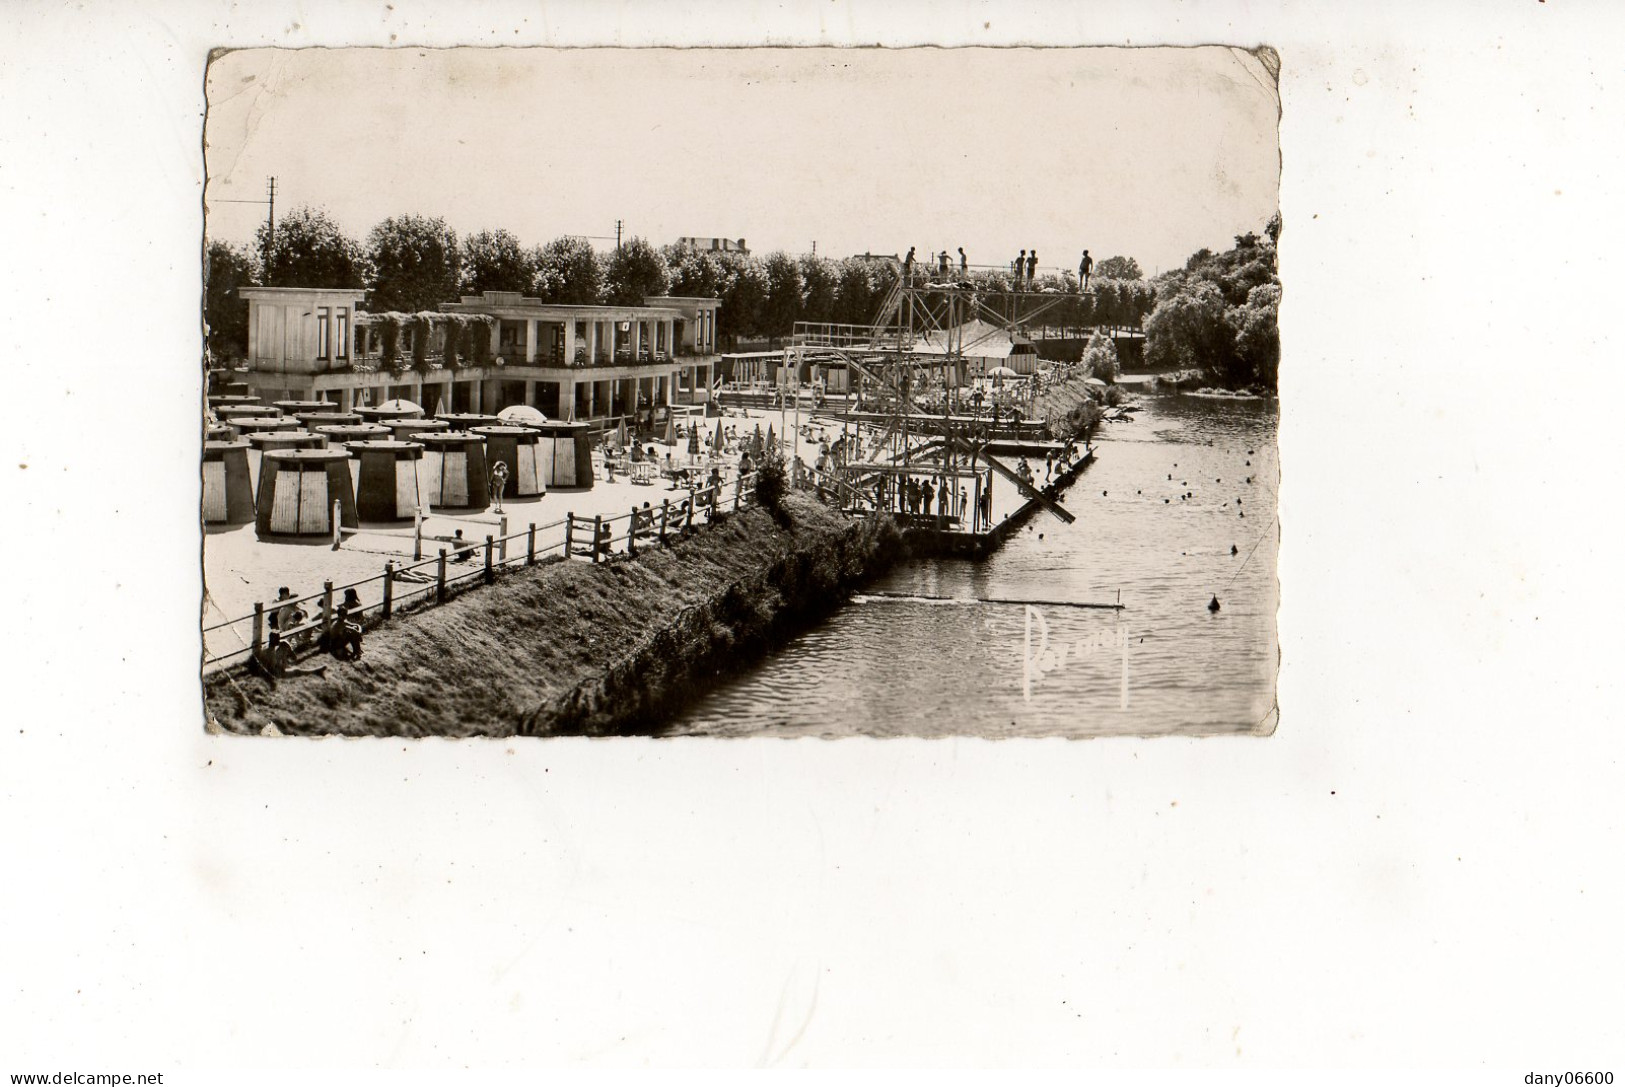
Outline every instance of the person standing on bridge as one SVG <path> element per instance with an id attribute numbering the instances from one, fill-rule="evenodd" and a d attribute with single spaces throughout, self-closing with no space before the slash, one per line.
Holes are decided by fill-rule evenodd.
<path id="1" fill-rule="evenodd" d="M 1030 252 L 1027 260 L 1026 271 L 1026 283 L 1027 289 L 1031 290 L 1035 281 L 1035 277 L 1038 261 L 1036 249 Z"/>
<path id="2" fill-rule="evenodd" d="M 1014 277 L 1013 282 L 1013 286 L 1015 290 L 1020 290 L 1026 261 L 1026 250 L 1023 249 L 1015 260 L 1013 268 Z"/>
<path id="3" fill-rule="evenodd" d="M 963 276 L 968 270 L 968 261 L 963 247 L 958 247 L 959 261 L 959 270 Z"/>
<path id="4" fill-rule="evenodd" d="M 903 264 L 903 272 L 905 283 L 912 283 L 913 268 L 915 256 L 915 247 L 911 246 L 906 255 Z"/>
<path id="5" fill-rule="evenodd" d="M 944 250 L 938 254 L 938 270 L 939 276 L 944 277 L 948 276 L 950 264 L 948 251 Z"/>
<path id="6" fill-rule="evenodd" d="M 1088 250 L 1084 249 L 1079 268 L 1080 292 L 1086 292 L 1088 288 L 1088 281 L 1092 272 L 1093 262 Z"/>

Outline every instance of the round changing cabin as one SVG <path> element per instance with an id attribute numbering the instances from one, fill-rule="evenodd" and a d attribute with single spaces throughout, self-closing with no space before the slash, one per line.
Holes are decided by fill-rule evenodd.
<path id="1" fill-rule="evenodd" d="M 328 443 L 326 436 L 302 430 L 260 432 L 250 435 L 247 440 L 253 448 L 260 451 L 290 449 L 322 449 L 327 447 Z"/>
<path id="2" fill-rule="evenodd" d="M 476 427 L 503 425 L 503 421 L 497 416 L 492 414 L 470 413 L 440 413 L 434 417 L 447 422 L 453 430 L 462 431 L 470 431 Z"/>
<path id="3" fill-rule="evenodd" d="M 217 394 L 207 396 L 206 401 L 208 407 L 215 409 L 230 406 L 241 406 L 250 405 L 257 406 L 261 404 L 260 397 L 248 395 L 237 395 Z"/>
<path id="4" fill-rule="evenodd" d="M 224 441 L 228 442 L 236 439 L 237 433 L 233 427 L 225 424 L 211 422 L 206 425 L 205 440 L 215 442 Z"/>
<path id="5" fill-rule="evenodd" d="M 285 416 L 296 416 L 302 412 L 336 412 L 340 410 L 339 405 L 334 402 L 323 400 L 281 400 L 272 403 Z"/>
<path id="6" fill-rule="evenodd" d="M 204 444 L 202 462 L 203 488 L 203 519 L 206 524 L 245 524 L 255 519 L 255 503 L 248 462 L 249 442 L 237 440 L 208 440 Z"/>
<path id="7" fill-rule="evenodd" d="M 506 464 L 508 481 L 500 497 L 515 499 L 540 496 L 546 493 L 547 481 L 539 468 L 538 447 L 541 433 L 531 428 L 502 425 L 476 428 L 471 432 L 485 437 L 487 467 L 494 472 L 497 462 Z"/>
<path id="8" fill-rule="evenodd" d="M 381 422 L 391 431 L 393 439 L 400 441 L 416 441 L 424 434 L 449 431 L 452 425 L 447 422 L 436 419 L 394 419 Z"/>
<path id="9" fill-rule="evenodd" d="M 351 425 L 319 425 L 312 428 L 313 432 L 325 436 L 332 447 L 339 447 L 353 441 L 390 440 L 391 434 L 387 427 L 375 424 L 362 423 Z"/>
<path id="10" fill-rule="evenodd" d="M 235 417 L 227 421 L 240 435 L 245 437 L 260 433 L 290 431 L 300 429 L 296 419 L 275 417 L 251 417 Z"/>
<path id="11" fill-rule="evenodd" d="M 315 433 L 318 427 L 331 426 L 360 425 L 363 421 L 358 414 L 340 412 L 335 409 L 320 411 L 303 411 L 295 414 L 301 425 Z"/>
<path id="12" fill-rule="evenodd" d="M 395 406 L 390 404 L 371 407 L 359 407 L 354 410 L 368 423 L 384 423 L 391 420 L 422 418 L 424 413 L 420 407 L 407 405 Z"/>
<path id="13" fill-rule="evenodd" d="M 256 403 L 236 403 L 232 404 L 213 405 L 215 416 L 221 421 L 229 424 L 234 418 L 279 418 L 282 412 L 274 406 Z"/>
<path id="14" fill-rule="evenodd" d="M 486 440 L 483 435 L 462 431 L 422 434 L 414 439 L 425 447 L 422 478 L 423 491 L 430 507 L 444 509 L 484 508 L 490 504 L 488 480 L 489 470 L 486 455 Z"/>
<path id="15" fill-rule="evenodd" d="M 331 540 L 335 528 L 332 522 L 334 502 L 339 504 L 341 525 L 357 528 L 356 503 L 349 470 L 350 453 L 343 449 L 267 451 L 262 457 L 257 500 L 256 535 L 264 541 L 322 543 Z"/>
<path id="16" fill-rule="evenodd" d="M 348 442 L 349 455 L 357 466 L 355 489 L 357 512 L 360 520 L 367 522 L 397 522 L 414 520 L 421 501 L 418 471 L 425 447 L 419 443 L 388 440 Z"/>
<path id="17" fill-rule="evenodd" d="M 539 461 L 547 486 L 591 489 L 594 482 L 592 462 L 590 428 L 586 422 L 550 421 L 538 426 L 536 431 L 540 434 Z"/>

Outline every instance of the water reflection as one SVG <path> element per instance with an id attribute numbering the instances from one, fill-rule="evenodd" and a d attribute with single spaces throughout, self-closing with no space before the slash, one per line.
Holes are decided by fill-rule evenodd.
<path id="1" fill-rule="evenodd" d="M 1276 667 L 1276 409 L 1274 404 L 1148 396 L 1136 423 L 1112 425 L 1099 443 L 1100 457 L 1070 490 L 1064 502 L 1079 519 L 1070 526 L 1041 514 L 987 561 L 935 560 L 904 563 L 868 588 L 889 593 L 1075 602 L 1124 602 L 1123 612 L 1037 605 L 1055 659 L 1033 676 L 1033 618 L 1022 604 L 939 604 L 916 600 L 862 597 L 774 654 L 759 667 L 700 698 L 669 729 L 680 734 L 1077 736 L 1123 734 L 1197 734 L 1270 731 Z M 1206 608 L 1215 594 L 1223 605 L 1216 614 Z M 1126 652 L 1128 679 L 1124 706 L 1123 658 Z"/>

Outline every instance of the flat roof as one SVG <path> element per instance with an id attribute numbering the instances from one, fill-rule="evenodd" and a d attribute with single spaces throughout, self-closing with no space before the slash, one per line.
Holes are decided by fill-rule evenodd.
<path id="1" fill-rule="evenodd" d="M 323 287 L 286 287 L 242 286 L 237 289 L 239 297 L 246 299 L 272 300 L 279 297 L 317 294 L 340 295 L 353 298 L 363 297 L 366 293 L 365 288 Z"/>

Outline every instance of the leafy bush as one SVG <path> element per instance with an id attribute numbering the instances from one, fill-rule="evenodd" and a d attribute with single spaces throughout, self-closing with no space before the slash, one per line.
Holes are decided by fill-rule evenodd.
<path id="1" fill-rule="evenodd" d="M 1115 382 L 1119 374 L 1119 362 L 1116 347 L 1113 341 L 1097 330 L 1091 337 L 1082 355 L 1082 365 L 1086 375 L 1110 383 Z"/>
<path id="2" fill-rule="evenodd" d="M 784 502 L 788 489 L 788 476 L 784 458 L 776 448 L 763 453 L 759 461 L 755 483 L 755 494 L 758 501 L 763 507 L 778 516 L 784 512 Z"/>

